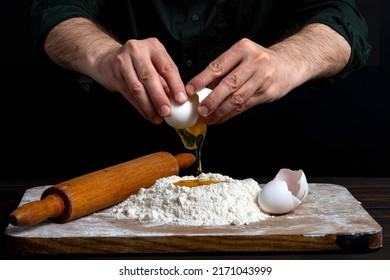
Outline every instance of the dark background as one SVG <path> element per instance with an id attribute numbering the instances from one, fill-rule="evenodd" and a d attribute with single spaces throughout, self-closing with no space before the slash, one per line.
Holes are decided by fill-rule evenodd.
<path id="1" fill-rule="evenodd" d="M 370 41 L 373 47 L 369 63 L 362 69 L 355 72 L 346 79 L 325 90 L 316 90 L 304 85 L 279 101 L 255 108 L 223 124 L 209 127 L 203 149 L 203 171 L 208 172 L 217 172 L 235 177 L 273 177 L 280 168 L 303 169 L 307 176 L 370 176 L 390 177 L 390 109 L 389 82 L 390 78 L 389 61 L 389 14 L 390 0 L 361 0 L 357 2 L 368 22 L 370 30 Z M 165 124 L 155 126 L 140 117 L 119 94 L 90 94 L 82 91 L 75 83 L 62 73 L 50 68 L 34 54 L 30 38 L 29 15 L 30 1 L 3 1 L 0 13 L 1 38 L 0 73 L 0 178 L 73 177 L 154 152 L 164 150 L 174 154 L 186 151 L 175 131 Z"/>

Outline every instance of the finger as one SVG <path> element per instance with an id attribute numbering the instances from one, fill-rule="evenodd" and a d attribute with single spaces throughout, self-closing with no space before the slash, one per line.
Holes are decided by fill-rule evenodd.
<path id="1" fill-rule="evenodd" d="M 153 65 L 154 65 L 157 71 L 161 76 L 168 87 L 171 96 L 177 103 L 181 104 L 187 101 L 188 97 L 185 91 L 185 88 L 177 67 L 174 62 L 169 55 L 162 46 L 162 49 L 153 53 L 152 57 L 151 57 Z"/>
<path id="2" fill-rule="evenodd" d="M 131 59 L 127 63 L 121 64 L 127 66 L 121 68 L 121 71 L 123 79 L 126 83 L 127 88 L 123 94 L 128 101 L 133 105 L 142 116 L 152 122 L 157 124 L 162 122 L 162 119 L 159 115 L 155 109 L 149 96 L 146 89 L 143 84 L 139 79 Z"/>
<path id="3" fill-rule="evenodd" d="M 225 93 L 226 97 L 219 105 L 212 103 L 212 100 L 205 100 L 203 106 L 209 106 L 209 116 L 206 120 L 209 124 L 222 122 L 239 114 L 257 104 L 267 103 L 270 98 L 270 94 L 275 90 L 272 87 L 272 76 L 262 70 L 258 70 L 253 63 L 243 63 L 233 71 L 225 77 L 213 91 L 212 93 L 218 93 L 217 90 Z"/>
<path id="4" fill-rule="evenodd" d="M 149 51 L 144 49 L 146 48 L 141 46 L 131 41 L 128 41 L 129 48 L 131 48 L 130 52 L 135 71 L 137 74 L 138 79 L 142 84 L 146 91 L 154 108 L 158 113 L 162 117 L 168 116 L 171 111 L 170 106 L 170 102 L 161 83 L 160 76 L 151 61 Z M 148 111 L 152 111 L 151 109 L 147 109 Z"/>
<path id="5" fill-rule="evenodd" d="M 160 81 L 167 96 L 171 96 L 171 93 L 168 85 L 164 79 L 164 78 L 160 76 Z"/>
<path id="6" fill-rule="evenodd" d="M 250 97 L 248 86 L 245 85 L 233 94 L 228 96 L 218 107 L 216 110 L 205 119 L 207 124 L 215 124 L 223 122 L 239 114 L 248 109 Z"/>
<path id="7" fill-rule="evenodd" d="M 204 70 L 194 77 L 187 83 L 186 90 L 189 95 L 192 95 L 207 86 L 222 78 L 240 63 L 241 57 L 240 55 L 234 55 L 233 50 L 228 50 L 213 61 L 207 66 Z"/>
<path id="8" fill-rule="evenodd" d="M 234 93 L 228 96 L 212 114 L 208 116 L 205 120 L 207 124 L 215 124 L 219 123 L 224 122 L 234 117 L 255 106 L 260 104 L 272 102 L 274 100 L 273 96 L 274 88 L 269 80 L 270 79 L 264 79 L 262 83 L 258 83 L 259 80 L 258 75 L 254 75 L 245 83 Z"/>
<path id="9" fill-rule="evenodd" d="M 158 74 L 155 70 L 151 63 L 145 64 L 141 62 L 136 62 L 135 65 L 136 71 L 138 75 L 138 78 L 142 84 L 146 91 L 146 95 L 150 98 L 151 104 L 160 116 L 164 117 L 170 115 L 170 103 L 160 79 Z"/>
<path id="10" fill-rule="evenodd" d="M 230 111 L 240 107 L 250 98 L 250 84 L 246 85 L 246 84 L 250 79 L 253 75 L 254 70 L 248 67 L 244 63 L 242 65 L 236 68 L 224 78 L 220 82 L 213 90 L 211 94 L 200 104 L 198 110 L 200 114 L 204 117 L 206 117 L 213 113 L 217 108 L 221 112 L 222 108 L 227 111 L 225 113 L 231 112 Z"/>

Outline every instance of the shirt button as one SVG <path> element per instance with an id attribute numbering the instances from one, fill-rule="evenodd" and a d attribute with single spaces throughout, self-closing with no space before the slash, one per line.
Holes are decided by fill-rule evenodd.
<path id="1" fill-rule="evenodd" d="M 192 60 L 188 60 L 187 59 L 186 64 L 187 67 L 191 67 L 193 64 Z"/>
<path id="2" fill-rule="evenodd" d="M 193 21 L 197 21 L 199 18 L 199 16 L 195 14 L 196 15 L 192 15 L 191 20 Z"/>

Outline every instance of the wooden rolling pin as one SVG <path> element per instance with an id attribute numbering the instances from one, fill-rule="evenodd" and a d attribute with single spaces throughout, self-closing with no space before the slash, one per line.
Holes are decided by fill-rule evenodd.
<path id="1" fill-rule="evenodd" d="M 27 203 L 14 210 L 9 216 L 9 220 L 12 225 L 19 226 L 27 226 L 37 224 L 49 218 L 57 222 L 64 223 L 95 212 L 116 204 L 122 201 L 132 194 L 136 193 L 141 188 L 147 188 L 154 184 L 157 179 L 173 175 L 178 175 L 180 170 L 190 167 L 195 161 L 195 155 L 188 153 L 184 153 L 174 156 L 167 152 L 159 152 L 148 155 L 78 177 L 52 186 L 45 190 L 42 195 L 40 201 L 35 201 Z"/>

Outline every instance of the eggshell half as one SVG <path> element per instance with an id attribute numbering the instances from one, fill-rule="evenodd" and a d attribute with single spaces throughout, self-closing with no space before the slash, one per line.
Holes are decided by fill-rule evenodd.
<path id="1" fill-rule="evenodd" d="M 284 181 L 287 183 L 288 187 L 292 194 L 300 200 L 304 200 L 306 197 L 308 193 L 308 183 L 305 175 L 303 171 L 301 170 L 292 170 L 286 168 L 280 169 L 275 178 L 275 180 L 279 180 Z"/>
<path id="2" fill-rule="evenodd" d="M 191 127 L 195 125 L 197 121 L 199 116 L 197 106 L 198 108 L 199 103 L 203 101 L 208 95 L 212 90 L 208 88 L 204 88 L 189 98 L 186 102 L 182 104 L 178 104 L 171 99 L 171 108 L 172 110 L 169 116 L 164 118 L 165 122 L 171 126 L 178 129 L 183 129 Z"/>
<path id="3" fill-rule="evenodd" d="M 306 177 L 302 170 L 292 170 L 285 168 L 279 170 L 274 179 L 262 187 L 258 197 L 258 204 L 262 210 L 271 214 L 284 214 L 289 212 L 301 204 L 308 194 L 309 188 Z"/>
<path id="4" fill-rule="evenodd" d="M 171 108 L 172 110 L 169 116 L 164 118 L 165 122 L 171 126 L 178 129 L 183 129 L 191 127 L 196 124 L 198 117 L 197 107 L 198 105 L 198 99 L 196 95 L 190 97 L 184 104 L 178 104 L 171 100 Z"/>
<path id="5" fill-rule="evenodd" d="M 201 103 L 212 91 L 212 90 L 208 88 L 205 88 L 203 89 L 198 92 L 197 92 L 199 103 Z"/>
<path id="6" fill-rule="evenodd" d="M 262 210 L 268 213 L 273 214 L 283 214 L 287 213 L 291 211 L 301 203 L 299 199 L 292 195 L 291 191 L 289 191 L 287 184 L 285 181 L 276 180 L 272 180 L 262 187 L 258 197 L 258 203 Z"/>

